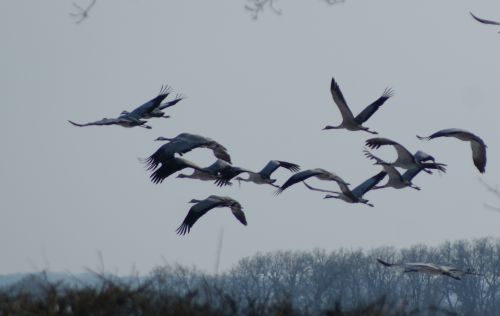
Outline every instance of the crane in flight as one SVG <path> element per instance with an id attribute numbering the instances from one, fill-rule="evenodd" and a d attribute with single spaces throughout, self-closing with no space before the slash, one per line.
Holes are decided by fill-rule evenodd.
<path id="1" fill-rule="evenodd" d="M 300 170 L 300 166 L 296 164 L 288 162 L 277 160 L 270 160 L 263 169 L 258 172 L 255 172 L 248 170 L 236 167 L 228 166 L 222 169 L 220 178 L 216 182 L 216 184 L 221 185 L 225 185 L 229 183 L 231 179 L 238 175 L 242 173 L 248 173 L 248 178 L 237 177 L 236 180 L 241 181 L 248 182 L 252 182 L 258 184 L 268 184 L 278 188 L 280 187 L 275 184 L 276 179 L 271 179 L 271 174 L 279 168 L 281 167 L 289 170 L 293 172 L 296 172 Z"/>
<path id="2" fill-rule="evenodd" d="M 340 188 L 341 192 L 325 190 L 313 187 L 308 184 L 304 181 L 305 186 L 312 190 L 323 192 L 333 193 L 335 195 L 329 194 L 325 195 L 325 199 L 329 198 L 333 198 L 340 199 L 346 202 L 351 203 L 362 203 L 371 207 L 375 206 L 369 202 L 369 200 L 363 198 L 364 194 L 373 188 L 388 174 L 384 171 L 382 171 L 366 180 L 351 191 L 345 181 L 341 181 L 337 182 Z"/>
<path id="3" fill-rule="evenodd" d="M 487 160 L 486 153 L 486 149 L 487 147 L 484 141 L 478 136 L 468 131 L 462 129 L 452 128 L 449 129 L 444 129 L 434 133 L 432 135 L 425 137 L 418 136 L 416 137 L 422 140 L 429 140 L 440 137 L 454 137 L 460 140 L 470 142 L 471 147 L 472 151 L 472 156 L 474 164 L 480 173 L 484 173 Z"/>
<path id="4" fill-rule="evenodd" d="M 441 164 L 432 162 L 428 163 L 424 162 L 419 167 L 415 167 L 406 171 L 402 174 L 390 163 L 386 162 L 365 149 L 364 152 L 365 156 L 372 160 L 375 160 L 375 164 L 380 165 L 388 175 L 388 179 L 387 183 L 381 186 L 376 186 L 372 188 L 372 190 L 386 188 L 391 187 L 397 189 L 408 187 L 418 190 L 421 188 L 413 184 L 412 179 L 417 175 L 424 169 L 436 169 L 441 172 L 446 172 L 445 167 Z"/>
<path id="5" fill-rule="evenodd" d="M 89 126 L 118 125 L 124 127 L 133 127 L 138 126 L 151 129 L 151 126 L 145 124 L 148 122 L 145 120 L 153 117 L 168 117 L 160 110 L 178 103 L 183 97 L 178 98 L 163 105 L 160 103 L 170 94 L 170 87 L 163 85 L 158 95 L 154 98 L 139 106 L 130 112 L 126 111 L 122 111 L 120 116 L 116 118 L 104 118 L 100 120 L 92 122 L 80 124 L 69 120 L 68 121 L 72 124 L 79 127 Z"/>
<path id="6" fill-rule="evenodd" d="M 366 140 L 365 145 L 372 149 L 377 149 L 383 146 L 393 146 L 397 153 L 397 158 L 394 162 L 390 163 L 392 166 L 407 169 L 421 168 L 423 166 L 427 166 L 423 164 L 428 161 L 435 162 L 435 158 L 421 151 L 417 151 L 415 154 L 411 154 L 408 149 L 396 142 L 387 138 L 377 137 Z M 433 173 L 425 168 L 423 170 L 428 173 Z M 447 165 L 435 163 L 443 167 Z"/>
<path id="7" fill-rule="evenodd" d="M 378 133 L 369 129 L 369 128 L 362 125 L 365 122 L 391 97 L 393 96 L 393 92 L 391 88 L 386 88 L 381 97 L 380 97 L 369 105 L 355 117 L 349 108 L 341 91 L 335 79 L 332 77 L 330 90 L 334 101 L 340 111 L 342 118 L 342 123 L 337 126 L 326 125 L 322 130 L 335 129 L 346 129 L 352 131 L 356 131 L 361 130 L 373 134 L 378 134 Z"/>
<path id="8" fill-rule="evenodd" d="M 471 269 L 463 270 L 453 267 L 431 263 L 390 263 L 377 258 L 378 262 L 387 267 L 393 267 L 397 268 L 402 269 L 403 273 L 417 272 L 422 273 L 427 273 L 433 275 L 442 275 L 450 277 L 454 279 L 459 280 L 465 275 L 474 275 L 481 276 L 481 274 L 474 272 Z"/>
<path id="9" fill-rule="evenodd" d="M 247 224 L 246 218 L 244 213 L 242 210 L 243 208 L 239 202 L 229 197 L 225 196 L 210 195 L 209 197 L 203 200 L 192 199 L 189 203 L 196 203 L 190 209 L 187 215 L 181 225 L 176 230 L 177 234 L 182 235 L 189 233 L 192 227 L 196 222 L 202 216 L 212 209 L 216 208 L 225 207 L 229 207 L 232 213 L 236 218 L 241 223 L 246 226 Z"/>

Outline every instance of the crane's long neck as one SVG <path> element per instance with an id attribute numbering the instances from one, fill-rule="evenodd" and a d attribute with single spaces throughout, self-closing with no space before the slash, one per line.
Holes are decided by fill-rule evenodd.
<path id="1" fill-rule="evenodd" d="M 340 125 L 336 126 L 328 125 L 324 127 L 323 130 L 335 129 L 339 129 L 344 128 Z"/>

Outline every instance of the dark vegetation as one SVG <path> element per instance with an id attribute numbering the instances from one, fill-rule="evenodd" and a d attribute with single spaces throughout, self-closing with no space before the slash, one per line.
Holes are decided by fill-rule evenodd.
<path id="1" fill-rule="evenodd" d="M 33 275 L 0 290 L 0 315 L 333 315 L 498 315 L 500 308 L 500 240 L 485 238 L 471 241 L 446 242 L 438 247 L 416 246 L 399 250 L 387 247 L 367 251 L 343 249 L 329 253 L 319 250 L 304 252 L 281 251 L 244 258 L 229 271 L 216 275 L 203 273 L 193 268 L 166 265 L 155 269 L 146 277 L 119 278 L 103 273 L 94 273 L 86 280 L 67 277 L 64 281 L 49 281 L 47 273 Z M 483 276 L 465 276 L 461 281 L 442 276 L 403 273 L 383 266 L 375 260 L 380 257 L 394 262 L 433 262 L 478 271 Z"/>

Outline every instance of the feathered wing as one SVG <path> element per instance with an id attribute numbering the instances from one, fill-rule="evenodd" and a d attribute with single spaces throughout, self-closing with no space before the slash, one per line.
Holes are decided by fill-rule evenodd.
<path id="1" fill-rule="evenodd" d="M 376 260 L 383 265 L 387 267 L 391 267 L 396 265 L 397 267 L 397 264 L 390 263 L 382 260 L 383 259 L 377 258 Z"/>
<path id="2" fill-rule="evenodd" d="M 216 186 L 220 186 L 231 185 L 230 180 L 241 173 L 248 172 L 252 173 L 253 172 L 242 168 L 241 168 L 228 165 L 228 166 L 221 168 L 219 172 L 219 177 L 215 182 Z"/>
<path id="3" fill-rule="evenodd" d="M 370 190 L 382 180 L 387 174 L 385 171 L 381 171 L 381 172 L 366 180 L 362 183 L 352 190 L 352 194 L 357 197 L 359 198 L 363 196 L 364 194 Z"/>
<path id="4" fill-rule="evenodd" d="M 162 161 L 162 166 L 151 174 L 150 178 L 153 183 L 158 184 L 164 181 L 168 177 L 174 173 L 188 167 L 192 168 L 196 170 L 202 170 L 202 168 L 191 162 L 185 159 L 174 157 L 167 161 Z"/>
<path id="5" fill-rule="evenodd" d="M 148 113 L 150 113 L 160 106 L 161 102 L 169 95 L 170 91 L 170 87 L 168 86 L 162 87 L 159 94 L 159 95 L 143 104 L 133 110 L 130 114 L 135 116 L 138 117 L 143 117 Z"/>
<path id="6" fill-rule="evenodd" d="M 500 25 L 500 22 L 498 22 L 496 21 L 483 19 L 476 16 L 471 12 L 470 11 L 471 16 L 477 21 L 484 24 L 496 25 Z"/>
<path id="7" fill-rule="evenodd" d="M 197 220 L 205 214 L 210 210 L 222 204 L 222 202 L 214 199 L 207 198 L 207 199 L 201 201 L 191 207 L 187 215 L 181 225 L 177 228 L 176 232 L 180 235 L 184 235 L 188 233 Z"/>
<path id="8" fill-rule="evenodd" d="M 119 119 L 115 119 L 117 118 L 111 119 L 107 118 L 103 118 L 103 119 L 97 121 L 86 123 L 77 123 L 70 120 L 68 120 L 68 122 L 75 126 L 82 127 L 95 125 L 98 126 L 109 125 L 118 124 L 122 121 Z"/>
<path id="9" fill-rule="evenodd" d="M 280 167 L 282 167 L 289 170 L 293 172 L 297 172 L 301 170 L 299 165 L 283 161 L 277 160 L 270 160 L 266 165 L 259 173 L 262 177 L 268 178 L 270 177 L 272 173 Z"/>
<path id="10" fill-rule="evenodd" d="M 487 160 L 486 153 L 486 145 L 477 141 L 471 141 L 471 146 L 474 164 L 481 173 L 484 173 Z"/>
<path id="11" fill-rule="evenodd" d="M 242 210 L 242 208 L 241 204 L 236 201 L 234 201 L 231 205 L 230 207 L 233 214 L 239 222 L 246 226 L 247 224 L 245 214 Z"/>
<path id="12" fill-rule="evenodd" d="M 178 95 L 174 100 L 166 102 L 165 103 L 160 105 L 157 109 L 159 110 L 163 110 L 164 109 L 175 105 L 179 102 L 185 98 L 181 95 Z"/>
<path id="13" fill-rule="evenodd" d="M 361 125 L 361 124 L 369 119 L 387 100 L 394 95 L 394 94 L 391 88 L 386 88 L 383 93 L 382 96 L 369 105 L 353 119 L 357 122 Z"/>
<path id="14" fill-rule="evenodd" d="M 308 169 L 310 170 L 306 170 L 296 173 L 289 178 L 282 186 L 275 191 L 276 196 L 277 195 L 279 194 L 289 187 L 297 183 L 305 180 L 311 177 L 316 176 L 322 172 L 312 169 Z"/>
<path id="15" fill-rule="evenodd" d="M 365 141 L 365 143 L 367 147 L 374 149 L 377 149 L 381 147 L 381 146 L 390 145 L 394 147 L 398 155 L 398 156 L 397 160 L 401 160 L 414 161 L 414 156 L 403 146 L 398 143 L 387 138 L 377 137 L 369 139 Z"/>
<path id="16" fill-rule="evenodd" d="M 343 120 L 354 120 L 354 117 L 346 102 L 344 97 L 337 83 L 333 77 L 332 76 L 331 85 L 331 92 L 333 99 L 335 103 L 339 109 L 343 118 Z"/>

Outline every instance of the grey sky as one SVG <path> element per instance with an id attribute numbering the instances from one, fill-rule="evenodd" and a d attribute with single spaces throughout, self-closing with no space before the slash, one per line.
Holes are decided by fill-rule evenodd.
<path id="1" fill-rule="evenodd" d="M 279 249 L 352 248 L 391 245 L 399 247 L 420 243 L 435 245 L 449 239 L 499 236 L 500 216 L 481 207 L 484 202 L 498 206 L 498 201 L 478 182 L 479 174 L 472 163 L 470 145 L 451 138 L 423 142 L 414 137 L 450 127 L 464 128 L 481 136 L 489 146 L 485 182 L 499 184 L 498 114 L 499 110 L 500 36 L 496 27 L 479 24 L 470 17 L 469 10 L 483 18 L 500 19 L 500 2 L 491 0 L 474 2 L 462 0 L 432 1 L 347 0 L 343 5 L 329 6 L 319 1 L 278 1 L 284 15 L 276 16 L 267 11 L 255 22 L 243 8 L 244 1 L 98 1 L 87 20 L 76 26 L 68 14 L 73 9 L 70 1 L 23 1 L 0 1 L 0 36 L 2 43 L 0 80 L 5 121 L 0 126 L 2 144 L 0 220 L 0 274 L 41 269 L 78 271 L 99 265 L 97 251 L 102 253 L 106 269 L 123 274 L 135 267 L 143 274 L 165 261 L 192 265 L 213 272 L 218 235 L 223 226 L 225 235 L 220 268 L 226 269 L 246 255 Z M 221 189 L 209 182 L 169 178 L 163 184 L 154 186 L 137 158 L 148 156 L 161 145 L 152 139 L 187 132 L 208 136 L 228 147 L 235 165 L 259 171 L 270 158 L 299 163 L 303 169 L 319 167 L 336 172 L 354 186 L 380 171 L 362 155 L 363 143 L 370 135 L 362 132 L 320 131 L 325 125 L 340 123 L 340 114 L 330 97 L 329 82 L 334 75 L 354 113 L 358 112 L 390 86 L 396 94 L 365 124 L 385 137 L 394 139 L 413 151 L 421 148 L 449 166 L 447 175 L 419 175 L 414 181 L 422 190 L 382 190 L 366 194 L 375 208 L 322 199 L 324 195 L 297 184 L 276 198 L 272 188 L 250 184 Z M 152 130 L 111 127 L 75 128 L 66 119 L 82 122 L 114 116 L 125 109 L 129 110 L 155 96 L 163 83 L 189 97 L 168 111 L 172 118 L 151 120 Z M 229 195 L 242 203 L 249 223 L 245 228 L 224 209 L 216 209 L 198 221 L 189 235 L 181 237 L 174 233 L 191 206 L 186 203 L 193 198 L 203 199 L 211 194 Z M 208 150 L 196 150 L 184 157 L 206 166 L 214 159 Z M 396 157 L 390 148 L 375 153 L 387 159 Z M 276 176 L 281 184 L 291 173 L 279 169 Z M 336 184 L 311 181 L 317 186 L 336 189 Z"/>

